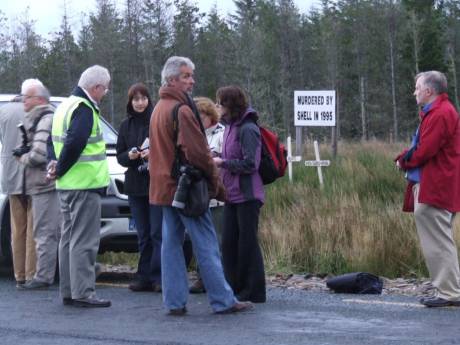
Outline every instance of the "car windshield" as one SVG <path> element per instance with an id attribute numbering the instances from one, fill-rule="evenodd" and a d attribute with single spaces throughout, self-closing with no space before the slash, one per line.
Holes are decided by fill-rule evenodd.
<path id="1" fill-rule="evenodd" d="M 102 118 L 101 124 L 103 135 L 104 141 L 105 141 L 107 145 L 116 145 L 117 139 L 117 134 L 115 130 L 107 123 L 105 119 Z"/>

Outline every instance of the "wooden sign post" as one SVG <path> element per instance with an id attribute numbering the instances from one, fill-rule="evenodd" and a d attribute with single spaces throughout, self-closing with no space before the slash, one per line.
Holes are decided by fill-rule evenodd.
<path id="1" fill-rule="evenodd" d="M 292 184 L 292 163 L 295 162 L 300 162 L 301 160 L 301 156 L 292 156 L 292 150 L 291 139 L 290 135 L 287 139 L 287 155 L 286 159 L 288 163 L 288 172 L 289 180 Z"/>
<path id="2" fill-rule="evenodd" d="M 305 161 L 305 166 L 313 167 L 317 167 L 318 176 L 320 184 L 320 188 L 323 188 L 324 183 L 323 180 L 322 170 L 321 166 L 329 166 L 331 161 L 327 160 L 320 160 L 320 157 L 318 143 L 315 139 L 314 144 L 315 156 L 316 160 L 310 161 Z"/>

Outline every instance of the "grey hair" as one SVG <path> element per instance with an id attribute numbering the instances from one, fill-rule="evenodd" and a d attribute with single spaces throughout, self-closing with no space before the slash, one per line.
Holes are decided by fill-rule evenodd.
<path id="1" fill-rule="evenodd" d="M 24 95 L 27 91 L 28 90 L 32 89 L 34 93 L 33 95 L 42 98 L 48 102 L 49 102 L 50 98 L 50 94 L 49 90 L 45 87 L 41 81 L 37 79 L 26 79 L 22 84 L 21 90 L 21 94 Z"/>
<path id="2" fill-rule="evenodd" d="M 45 86 L 41 85 L 42 86 L 38 85 L 34 87 L 35 92 L 35 96 L 41 97 L 42 98 L 49 102 L 50 98 L 50 93 L 48 89 Z"/>
<path id="3" fill-rule="evenodd" d="M 447 80 L 446 76 L 442 73 L 438 71 L 425 71 L 427 72 L 422 72 L 416 75 L 415 79 L 416 81 L 420 78 L 423 77 L 423 84 L 428 87 L 432 89 L 435 93 L 439 95 L 439 94 L 447 92 L 448 87 Z"/>
<path id="4" fill-rule="evenodd" d="M 27 90 L 28 89 L 32 87 L 38 86 L 42 86 L 43 88 L 43 84 L 39 79 L 35 79 L 31 78 L 23 81 L 21 88 L 21 94 L 25 94 Z"/>
<path id="5" fill-rule="evenodd" d="M 186 66 L 194 70 L 195 66 L 193 62 L 188 58 L 186 57 L 175 56 L 171 56 L 166 62 L 162 70 L 161 75 L 161 82 L 162 86 L 167 86 L 170 79 L 180 76 L 180 69 L 182 66 Z"/>
<path id="6" fill-rule="evenodd" d="M 95 65 L 86 69 L 81 75 L 78 84 L 78 86 L 86 90 L 88 90 L 98 85 L 107 86 L 110 82 L 110 76 L 109 72 L 106 68 L 99 65 Z"/>

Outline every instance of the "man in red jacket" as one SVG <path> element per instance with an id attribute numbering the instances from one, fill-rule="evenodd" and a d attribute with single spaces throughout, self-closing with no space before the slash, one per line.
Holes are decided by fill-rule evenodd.
<path id="1" fill-rule="evenodd" d="M 420 117 L 421 121 L 413 140 L 410 148 L 403 151 L 396 159 L 396 165 L 406 172 L 406 177 L 409 182 L 405 198 L 404 211 L 414 212 L 416 226 L 422 249 L 432 282 L 436 289 L 435 295 L 428 298 L 422 298 L 420 302 L 428 307 L 460 306 L 460 273 L 456 245 L 453 239 L 453 222 L 456 212 L 460 211 L 460 132 L 459 115 L 449 100 L 447 94 L 447 81 L 445 75 L 435 70 L 418 74 L 415 79 L 416 84 L 414 93 L 417 103 L 421 108 Z"/>

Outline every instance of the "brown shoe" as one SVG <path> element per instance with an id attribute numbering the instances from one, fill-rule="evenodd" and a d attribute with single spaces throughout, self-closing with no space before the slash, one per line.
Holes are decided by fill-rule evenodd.
<path id="1" fill-rule="evenodd" d="M 187 312 L 187 311 L 186 307 L 181 307 L 183 308 L 171 309 L 169 310 L 168 315 L 175 316 L 184 316 Z"/>
<path id="2" fill-rule="evenodd" d="M 253 304 L 250 302 L 237 302 L 231 307 L 227 309 L 220 311 L 214 312 L 217 314 L 228 314 L 232 313 L 241 312 L 247 311 L 253 309 Z"/>

